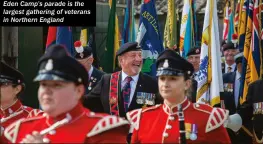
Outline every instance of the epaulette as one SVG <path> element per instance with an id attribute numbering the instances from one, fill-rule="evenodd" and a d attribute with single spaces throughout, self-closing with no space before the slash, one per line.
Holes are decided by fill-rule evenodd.
<path id="1" fill-rule="evenodd" d="M 195 109 L 202 112 L 209 114 L 209 117 L 206 125 L 206 129 L 205 131 L 206 133 L 211 131 L 219 127 L 224 124 L 224 123 L 227 119 L 229 114 L 229 111 L 224 109 L 218 108 L 214 108 L 208 105 L 204 104 L 196 104 L 198 103 L 194 104 L 194 109 Z"/>
<path id="2" fill-rule="evenodd" d="M 45 113 L 41 110 L 39 109 L 34 109 L 30 111 L 29 114 L 27 118 L 29 118 L 37 116 L 41 116 Z"/>
<path id="3" fill-rule="evenodd" d="M 19 128 L 21 124 L 22 123 L 34 120 L 36 120 L 44 117 L 42 116 L 37 116 L 39 117 L 28 118 L 24 119 L 26 118 L 22 118 L 11 124 L 5 129 L 4 134 L 5 136 L 10 142 L 15 143 L 17 138 L 17 133 L 18 135 Z"/>
<path id="4" fill-rule="evenodd" d="M 125 125 L 128 125 L 129 124 L 128 121 L 122 118 L 115 116 L 111 115 L 107 115 L 109 116 L 106 116 L 102 118 L 97 122 L 93 128 L 87 135 L 87 137 L 91 137 L 106 131 L 112 129 Z"/>
<path id="5" fill-rule="evenodd" d="M 128 120 L 131 124 L 132 126 L 132 130 L 133 128 L 137 130 L 139 129 L 140 120 L 141 116 L 141 113 L 145 113 L 144 112 L 158 108 L 160 105 L 161 104 L 149 107 L 134 110 L 127 113 L 126 114 Z M 133 130 L 129 131 L 132 132 L 132 131 Z"/>

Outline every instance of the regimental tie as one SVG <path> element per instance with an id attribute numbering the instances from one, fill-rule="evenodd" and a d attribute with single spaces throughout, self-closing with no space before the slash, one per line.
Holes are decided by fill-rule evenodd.
<path id="1" fill-rule="evenodd" d="M 227 69 L 227 73 L 231 72 L 232 68 L 230 65 Z"/>
<path id="2" fill-rule="evenodd" d="M 129 103 L 130 99 L 131 86 L 130 83 L 132 80 L 132 78 L 128 76 L 127 76 L 125 80 L 126 82 L 126 83 L 123 88 L 122 90 L 122 94 L 124 102 L 124 107 L 126 113 L 128 110 Z"/>

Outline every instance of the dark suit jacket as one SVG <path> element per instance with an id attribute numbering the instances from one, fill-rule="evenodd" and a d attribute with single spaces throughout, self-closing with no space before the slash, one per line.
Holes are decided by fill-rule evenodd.
<path id="1" fill-rule="evenodd" d="M 227 73 L 223 74 L 224 91 L 223 98 L 225 104 L 225 108 L 229 110 L 230 114 L 229 112 L 230 115 L 235 114 L 237 109 L 236 110 L 235 99 L 234 93 L 235 91 L 235 82 L 236 72 L 229 72 L 231 73 Z M 225 89 L 225 85 L 227 84 L 232 84 L 233 91 L 226 91 Z"/>
<path id="2" fill-rule="evenodd" d="M 92 91 L 92 90 L 97 84 L 100 80 L 101 78 L 105 73 L 97 69 L 98 68 L 93 67 L 93 70 L 89 80 L 88 84 L 86 88 L 86 92 L 85 93 L 86 95 Z M 83 104 L 86 108 L 88 104 L 87 99 L 84 95 L 83 102 Z"/>
<path id="3" fill-rule="evenodd" d="M 253 104 L 261 102 L 262 104 L 263 100 L 263 80 L 257 80 L 257 81 L 250 83 L 248 90 L 247 97 L 246 95 L 246 100 L 240 107 L 238 111 L 238 112 L 242 118 L 243 125 L 248 125 L 248 129 L 249 127 L 248 123 L 249 125 L 252 121 L 251 131 L 252 133 L 252 129 L 254 130 L 258 138 L 261 139 L 263 135 L 263 114 L 253 114 Z"/>
<path id="4" fill-rule="evenodd" d="M 91 92 L 87 95 L 88 101 L 89 103 L 88 108 L 96 112 L 102 112 L 110 114 L 109 94 L 111 74 L 104 74 L 101 80 Z M 156 104 L 158 104 L 162 102 L 162 100 L 158 94 L 158 85 L 156 80 L 148 75 L 140 72 L 139 77 L 134 94 L 134 95 L 128 110 L 129 111 L 140 108 L 144 105 L 142 104 L 137 104 L 136 100 L 137 92 L 141 92 L 150 93 L 156 94 L 155 103 Z M 121 91 L 121 73 L 120 73 L 118 85 L 118 92 L 119 96 L 118 97 L 118 101 L 119 113 L 121 117 L 126 117 L 126 114 L 124 110 L 123 99 L 121 95 L 120 97 Z"/>

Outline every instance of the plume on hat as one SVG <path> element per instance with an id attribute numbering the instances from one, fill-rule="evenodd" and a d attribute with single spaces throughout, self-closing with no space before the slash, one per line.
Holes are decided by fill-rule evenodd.
<path id="1" fill-rule="evenodd" d="M 238 35 L 237 34 L 233 34 L 232 37 L 232 42 L 236 48 L 238 41 Z"/>
<path id="2" fill-rule="evenodd" d="M 83 45 L 82 47 L 81 41 L 76 41 L 74 44 L 75 50 L 76 48 L 77 53 L 82 53 L 84 50 Z"/>

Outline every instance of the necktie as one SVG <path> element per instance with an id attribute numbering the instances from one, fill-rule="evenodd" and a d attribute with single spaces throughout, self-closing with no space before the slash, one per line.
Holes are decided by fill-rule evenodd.
<path id="1" fill-rule="evenodd" d="M 232 68 L 232 67 L 229 66 L 227 69 L 227 73 L 231 72 Z"/>
<path id="2" fill-rule="evenodd" d="M 132 78 L 130 77 L 126 77 L 125 82 L 126 80 L 126 83 L 123 88 L 122 90 L 122 94 L 124 101 L 124 106 L 125 112 L 127 112 L 129 104 L 130 99 L 130 95 L 131 89 L 130 83 L 132 80 Z"/>

